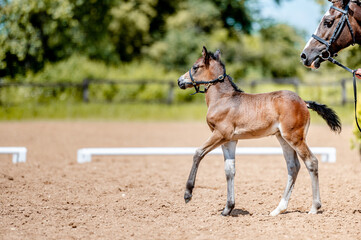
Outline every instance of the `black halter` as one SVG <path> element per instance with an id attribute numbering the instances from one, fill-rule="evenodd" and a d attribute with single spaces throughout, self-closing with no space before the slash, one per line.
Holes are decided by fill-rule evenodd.
<path id="1" fill-rule="evenodd" d="M 214 84 L 220 82 L 224 82 L 224 79 L 228 76 L 226 73 L 225 67 L 222 68 L 224 68 L 224 72 L 223 75 L 219 75 L 218 78 L 214 79 L 210 81 L 195 81 L 193 77 L 191 72 L 192 68 L 189 71 L 189 75 L 191 79 L 192 83 L 187 83 L 193 85 L 195 89 L 195 92 L 192 94 L 190 95 L 193 95 L 197 93 L 206 93 L 209 87 Z M 200 90 L 200 84 L 207 84 L 207 85 L 203 91 Z"/>
<path id="2" fill-rule="evenodd" d="M 320 42 L 325 45 L 326 45 L 326 49 L 320 54 L 320 57 L 324 60 L 328 60 L 329 57 L 332 57 L 331 52 L 330 54 L 329 50 L 333 42 L 335 42 L 340 35 L 346 23 L 350 31 L 353 41 L 352 45 L 356 44 L 355 43 L 355 36 L 351 25 L 349 21 L 348 15 L 349 7 L 349 2 L 344 9 L 341 9 L 336 7 L 332 5 L 331 8 L 336 10 L 342 13 L 342 16 L 336 27 L 334 32 L 328 43 L 326 40 L 325 40 L 314 34 L 312 34 L 312 37 Z"/>

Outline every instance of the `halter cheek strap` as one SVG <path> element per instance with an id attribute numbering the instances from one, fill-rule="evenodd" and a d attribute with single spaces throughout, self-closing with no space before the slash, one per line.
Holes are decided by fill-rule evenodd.
<path id="1" fill-rule="evenodd" d="M 210 86 L 214 84 L 219 82 L 223 82 L 224 80 L 228 75 L 227 76 L 226 72 L 224 67 L 224 73 L 217 78 L 210 81 L 195 81 L 192 75 L 192 69 L 189 70 L 189 75 L 191 79 L 192 83 L 187 83 L 193 85 L 195 89 L 195 92 L 192 94 L 190 95 L 193 95 L 197 93 L 206 93 L 209 87 Z M 200 86 L 198 86 L 202 84 L 206 84 L 207 85 L 203 91 L 200 90 Z"/>

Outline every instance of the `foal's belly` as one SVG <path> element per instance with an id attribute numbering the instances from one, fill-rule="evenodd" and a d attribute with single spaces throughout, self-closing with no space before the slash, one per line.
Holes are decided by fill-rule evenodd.
<path id="1" fill-rule="evenodd" d="M 232 141 L 233 140 L 246 139 L 250 139 L 266 137 L 267 136 L 274 135 L 279 132 L 279 123 L 275 123 L 268 126 L 261 127 L 249 128 L 236 127 L 233 133 Z"/>

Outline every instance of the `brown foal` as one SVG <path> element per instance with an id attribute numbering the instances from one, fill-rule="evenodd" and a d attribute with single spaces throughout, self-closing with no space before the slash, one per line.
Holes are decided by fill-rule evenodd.
<path id="1" fill-rule="evenodd" d="M 205 94 L 208 111 L 206 119 L 212 133 L 208 140 L 194 154 L 193 163 L 186 186 L 184 197 L 186 203 L 191 200 L 197 172 L 200 163 L 204 156 L 218 146 L 222 146 L 225 164 L 225 171 L 227 182 L 227 203 L 221 214 L 225 216 L 230 214 L 235 205 L 234 188 L 235 164 L 235 152 L 237 141 L 241 139 L 261 138 L 272 135 L 276 136 L 282 148 L 287 165 L 288 175 L 288 181 L 282 198 L 278 206 L 270 215 L 275 216 L 286 211 L 290 196 L 295 183 L 300 166 L 298 156 L 302 159 L 311 175 L 313 199 L 310 213 L 315 214 L 321 206 L 318 175 L 318 161 L 306 144 L 306 136 L 310 121 L 310 116 L 308 108 L 314 110 L 325 119 L 332 131 L 341 132 L 341 127 L 338 117 L 334 111 L 324 105 L 309 101 L 303 101 L 296 93 L 289 91 L 280 91 L 257 94 L 248 94 L 237 88 L 230 77 L 225 72 L 225 66 L 220 60 L 220 51 L 218 50 L 213 54 L 203 46 L 202 57 L 198 59 L 190 70 L 178 79 L 178 85 L 182 90 L 193 86 L 199 93 L 199 85 L 206 85 Z"/>

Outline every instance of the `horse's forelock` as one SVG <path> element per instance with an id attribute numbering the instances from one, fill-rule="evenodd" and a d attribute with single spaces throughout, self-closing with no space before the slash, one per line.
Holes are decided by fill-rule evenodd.
<path id="1" fill-rule="evenodd" d="M 351 1 L 349 0 L 328 0 L 336 6 L 338 5 L 338 6 L 343 8 Z"/>
<path id="2" fill-rule="evenodd" d="M 328 0 L 328 1 L 337 6 L 338 4 L 340 7 L 344 7 L 351 1 L 349 0 Z"/>

